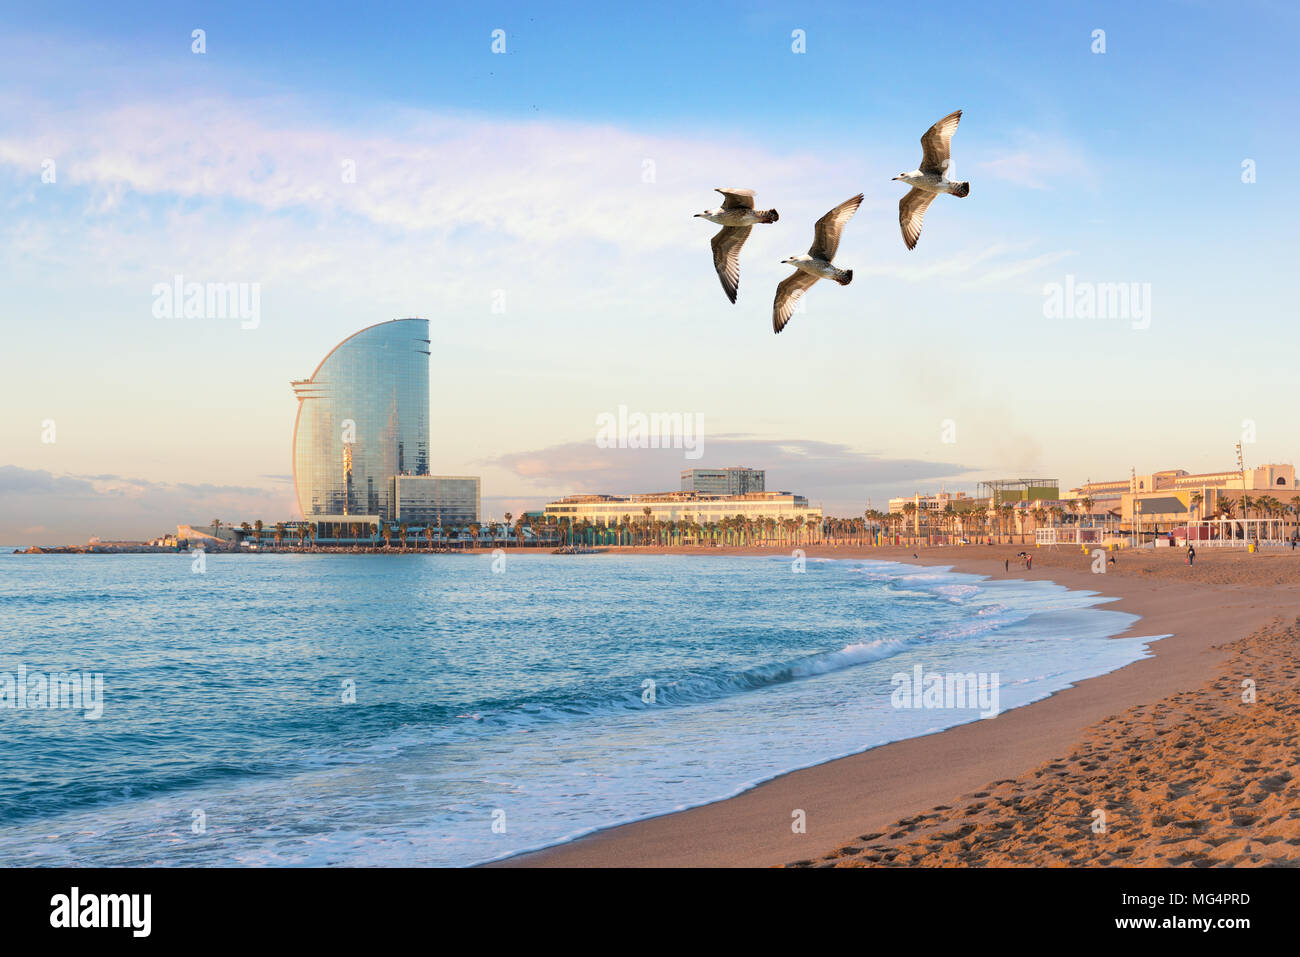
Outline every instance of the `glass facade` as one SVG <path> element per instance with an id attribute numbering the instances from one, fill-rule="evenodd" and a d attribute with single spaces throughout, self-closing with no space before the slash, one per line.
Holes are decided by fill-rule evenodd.
<path id="1" fill-rule="evenodd" d="M 731 495 L 739 495 L 765 491 L 765 471 L 739 467 L 730 467 L 722 469 L 686 469 L 681 472 L 681 490 L 712 494 Z"/>
<path id="2" fill-rule="evenodd" d="M 394 481 L 394 499 L 397 503 L 398 521 L 413 526 L 440 525 L 444 527 L 459 527 L 479 522 L 480 509 L 480 484 L 478 476 L 395 476 Z"/>
<path id="3" fill-rule="evenodd" d="M 294 480 L 299 506 L 304 516 L 378 515 L 386 521 L 397 521 L 392 477 L 398 475 L 427 475 L 429 470 L 429 321 L 410 317 L 370 326 L 342 341 L 323 360 L 309 379 L 292 383 L 299 405 L 294 434 Z"/>

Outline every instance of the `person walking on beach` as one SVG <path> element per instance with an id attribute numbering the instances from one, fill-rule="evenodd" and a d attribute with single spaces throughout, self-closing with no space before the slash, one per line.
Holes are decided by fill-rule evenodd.
<path id="1" fill-rule="evenodd" d="M 1189 566 L 1194 565 L 1195 555 L 1195 548 L 1189 543 L 1187 550 L 1187 562 Z"/>
<path id="2" fill-rule="evenodd" d="M 1004 572 L 1009 574 L 1009 558 L 1004 561 Z"/>
<path id="3" fill-rule="evenodd" d="M 1028 555 L 1026 557 L 1026 566 L 1027 570 L 1032 570 L 1032 556 Z"/>

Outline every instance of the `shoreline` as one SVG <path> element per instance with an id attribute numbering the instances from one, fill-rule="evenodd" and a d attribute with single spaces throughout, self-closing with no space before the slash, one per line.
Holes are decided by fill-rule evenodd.
<path id="1" fill-rule="evenodd" d="M 999 578 L 1046 581 L 1116 599 L 1101 606 L 1139 616 L 1134 625 L 1114 638 L 1169 634 L 1150 646 L 1150 656 L 995 717 L 888 744 L 780 775 L 727 799 L 599 830 L 562 844 L 491 862 L 488 866 L 775 866 L 831 857 L 845 847 L 893 829 L 896 823 L 935 808 L 946 809 L 961 796 L 995 783 L 1006 783 L 1070 751 L 1100 722 L 1211 682 L 1230 656 L 1224 645 L 1251 636 L 1279 618 L 1293 617 L 1300 590 L 1300 558 L 1290 553 L 1250 555 L 1237 551 L 1204 549 L 1194 569 L 1184 565 L 1182 551 L 1122 551 L 1104 576 L 1092 573 L 1090 557 L 1077 550 L 1005 545 L 925 548 L 895 547 L 802 546 L 808 558 L 892 561 Z M 688 548 L 626 549 L 632 553 L 740 555 L 789 554 L 788 549 L 702 549 Z M 1021 550 L 1034 557 L 1034 570 L 1003 566 Z M 806 833 L 794 834 L 789 822 L 795 809 L 806 812 Z"/>

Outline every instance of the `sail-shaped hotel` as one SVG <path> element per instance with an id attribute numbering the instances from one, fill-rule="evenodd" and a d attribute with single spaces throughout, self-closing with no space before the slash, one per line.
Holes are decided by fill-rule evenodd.
<path id="1" fill-rule="evenodd" d="M 457 525 L 478 521 L 480 484 L 476 477 L 431 476 L 430 471 L 430 344 L 428 319 L 406 318 L 375 324 L 347 337 L 329 352 L 309 378 L 291 383 L 299 403 L 293 441 L 293 475 L 299 507 L 305 520 L 318 523 L 372 524 L 400 522 Z"/>

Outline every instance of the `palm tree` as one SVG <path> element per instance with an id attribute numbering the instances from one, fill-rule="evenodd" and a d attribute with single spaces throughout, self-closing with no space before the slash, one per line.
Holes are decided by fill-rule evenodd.
<path id="1" fill-rule="evenodd" d="M 505 526 L 507 530 L 507 534 L 510 527 L 511 521 L 513 516 L 511 512 L 505 512 L 504 514 Z"/>
<path id="2" fill-rule="evenodd" d="M 1265 495 L 1260 497 L 1257 503 L 1260 511 L 1265 518 L 1269 520 L 1269 531 L 1271 535 L 1271 521 L 1279 512 L 1283 510 L 1281 503 L 1271 495 Z"/>
<path id="3" fill-rule="evenodd" d="M 282 522 L 277 522 L 274 531 L 274 541 L 277 548 L 280 546 L 285 535 L 285 524 Z"/>
<path id="4" fill-rule="evenodd" d="M 385 548 L 389 548 L 391 545 L 391 540 L 393 532 L 392 526 L 387 522 L 380 522 L 380 532 L 385 541 Z"/>
<path id="5" fill-rule="evenodd" d="M 1216 504 L 1215 514 L 1218 515 L 1221 521 L 1225 520 L 1231 522 L 1233 518 L 1234 502 L 1225 496 L 1221 496 Z M 1235 524 L 1229 525 L 1229 537 L 1235 538 Z"/>
<path id="6" fill-rule="evenodd" d="M 1040 505 L 1032 509 L 1032 515 L 1036 529 L 1042 526 L 1045 522 L 1047 515 L 1046 510 Z M 1022 534 L 1023 532 L 1023 520 L 1022 522 Z"/>
<path id="7" fill-rule="evenodd" d="M 372 544 L 373 548 L 375 544 L 375 539 L 380 530 L 380 526 L 375 523 L 371 523 L 369 527 Z"/>
<path id="8" fill-rule="evenodd" d="M 482 527 L 479 523 L 475 522 L 468 525 L 472 547 L 477 547 L 479 543 L 479 537 Z"/>
<path id="9" fill-rule="evenodd" d="M 257 543 L 260 543 L 264 526 L 262 519 L 257 519 L 253 524 L 255 530 Z"/>
<path id="10" fill-rule="evenodd" d="M 1013 520 L 1015 510 L 1013 505 L 1008 502 L 1004 502 L 998 505 L 998 510 L 1001 516 L 1001 525 L 1006 528 L 1006 532 L 1009 540 L 1014 529 L 1014 524 Z"/>

